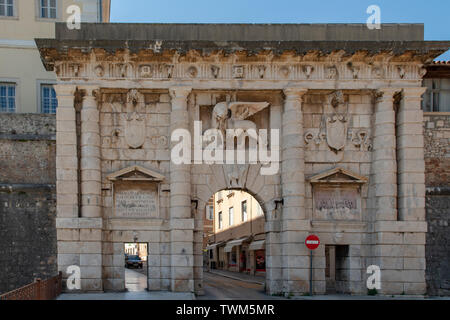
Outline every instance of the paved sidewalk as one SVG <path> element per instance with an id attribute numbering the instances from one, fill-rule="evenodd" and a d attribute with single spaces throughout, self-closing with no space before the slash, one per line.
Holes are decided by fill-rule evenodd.
<path id="1" fill-rule="evenodd" d="M 147 287 L 147 275 L 140 269 L 133 270 L 126 268 L 125 271 L 125 286 L 128 290 L 130 292 L 141 292 L 146 291 Z"/>
<path id="2" fill-rule="evenodd" d="M 195 300 L 195 295 L 191 293 L 178 293 L 163 291 L 142 291 L 140 292 L 117 292 L 95 293 L 78 293 L 74 294 L 66 293 L 59 296 L 56 300 Z"/>
<path id="3" fill-rule="evenodd" d="M 243 273 L 233 272 L 222 270 L 218 270 L 214 269 L 209 271 L 204 271 L 214 274 L 229 278 L 236 280 L 263 285 L 265 284 L 265 277 L 263 276 L 254 276 Z"/>

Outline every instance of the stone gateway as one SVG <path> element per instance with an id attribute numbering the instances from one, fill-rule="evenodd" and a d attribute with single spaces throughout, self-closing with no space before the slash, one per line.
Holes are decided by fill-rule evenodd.
<path id="1" fill-rule="evenodd" d="M 367 266 L 375 265 L 381 268 L 381 294 L 425 294 L 425 238 L 426 234 L 423 123 L 421 104 L 423 67 L 449 48 L 449 42 L 427 42 L 423 40 L 423 25 L 382 25 L 381 30 L 368 30 L 365 25 L 114 25 L 83 24 L 80 30 L 67 30 L 64 23 L 56 26 L 56 39 L 36 39 L 46 70 L 54 70 L 58 78 L 56 89 L 59 104 L 57 112 L 57 207 L 58 269 L 64 272 L 71 265 L 80 265 L 82 291 L 124 290 L 124 242 L 148 242 L 148 289 L 203 293 L 202 218 L 210 197 L 218 191 L 228 189 L 246 190 L 259 201 L 265 213 L 266 293 L 302 295 L 310 290 L 309 251 L 303 243 L 308 235 L 315 234 L 322 240 L 313 257 L 313 291 L 317 294 L 333 291 L 366 295 Z M 261 175 L 262 163 L 227 164 L 173 163 L 170 153 L 177 144 L 170 139 L 173 131 L 183 129 L 194 135 L 194 124 L 200 120 L 203 130 L 233 128 L 280 131 L 279 151 L 272 140 L 266 141 L 269 151 L 280 153 L 280 168 L 275 174 Z"/>

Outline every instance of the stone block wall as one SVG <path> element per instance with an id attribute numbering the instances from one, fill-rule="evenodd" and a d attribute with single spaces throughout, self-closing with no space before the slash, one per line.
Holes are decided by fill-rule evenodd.
<path id="1" fill-rule="evenodd" d="M 434 114 L 428 113 L 424 117 L 425 153 L 427 194 L 426 201 L 426 214 L 428 225 L 428 230 L 426 242 L 426 272 L 427 290 L 429 295 L 450 295 L 450 252 L 448 248 L 450 247 L 450 234 L 449 230 L 450 210 L 450 114 L 442 114 L 438 113 Z"/>
<path id="2" fill-rule="evenodd" d="M 30 283 L 36 278 L 45 279 L 56 275 L 57 271 L 56 260 L 56 239 L 55 216 L 56 201 L 55 182 L 55 117 L 51 115 L 23 114 L 1 114 L 0 119 L 0 264 L 0 294 Z"/>
<path id="3" fill-rule="evenodd" d="M 425 113 L 424 118 L 425 159 L 426 167 L 426 187 L 441 187 L 449 186 L 450 182 L 450 114 L 438 113 L 439 114 Z"/>

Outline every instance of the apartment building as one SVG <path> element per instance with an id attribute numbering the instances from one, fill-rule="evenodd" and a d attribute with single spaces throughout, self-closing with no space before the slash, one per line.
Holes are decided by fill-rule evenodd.
<path id="1" fill-rule="evenodd" d="M 240 190 L 226 190 L 218 192 L 214 196 L 214 226 L 213 235 L 209 237 L 207 249 L 209 256 L 209 268 L 214 268 L 237 272 L 242 272 L 254 275 L 265 272 L 265 237 L 264 224 L 265 220 L 263 210 L 257 200 L 247 192 Z"/>
<path id="2" fill-rule="evenodd" d="M 53 38 L 55 34 L 55 22 L 65 21 L 74 13 L 67 10 L 72 5 L 77 5 L 81 11 L 81 22 L 109 22 L 110 14 L 111 0 L 0 0 L 0 112 L 15 113 L 55 113 L 57 105 L 56 95 L 53 88 L 56 78 L 54 72 L 47 72 L 41 62 L 40 56 L 34 40 L 36 38 Z"/>

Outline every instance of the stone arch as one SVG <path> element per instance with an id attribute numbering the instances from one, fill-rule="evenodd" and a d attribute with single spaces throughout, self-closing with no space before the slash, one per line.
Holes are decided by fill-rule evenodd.
<path id="1" fill-rule="evenodd" d="M 195 223 L 194 234 L 194 287 L 197 294 L 203 293 L 203 257 L 202 253 L 203 245 L 203 218 L 205 215 L 206 206 L 210 198 L 219 191 L 232 189 L 245 191 L 254 197 L 262 207 L 265 219 L 266 245 L 266 291 L 270 294 L 276 292 L 281 285 L 281 279 L 273 278 L 276 273 L 272 272 L 274 268 L 279 268 L 279 263 L 272 257 L 274 252 L 280 252 L 279 237 L 279 221 L 281 209 L 278 204 L 281 198 L 281 193 L 280 172 L 272 176 L 262 176 L 260 173 L 261 164 L 249 165 L 245 165 L 245 170 L 240 170 L 237 176 L 238 184 L 234 185 L 227 181 L 227 173 L 233 172 L 240 165 L 193 165 L 191 173 L 191 190 L 193 202 L 193 215 Z"/>

